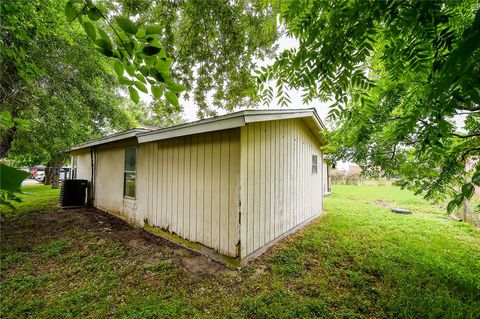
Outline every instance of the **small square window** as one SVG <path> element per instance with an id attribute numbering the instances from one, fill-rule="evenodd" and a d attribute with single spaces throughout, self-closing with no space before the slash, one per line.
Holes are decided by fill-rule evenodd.
<path id="1" fill-rule="evenodd" d="M 125 149 L 124 177 L 124 197 L 130 197 L 135 198 L 136 194 L 136 157 L 137 159 L 136 147 L 129 147 Z"/>
<path id="2" fill-rule="evenodd" d="M 317 174 L 318 170 L 318 156 L 316 155 L 312 155 L 312 174 Z"/>

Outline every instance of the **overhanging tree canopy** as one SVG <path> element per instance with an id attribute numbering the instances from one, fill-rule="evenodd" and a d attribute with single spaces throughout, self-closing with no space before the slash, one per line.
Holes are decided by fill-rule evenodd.
<path id="1" fill-rule="evenodd" d="M 169 69 L 174 80 L 186 86 L 187 90 L 182 93 L 185 98 L 193 100 L 198 108 L 198 117 L 215 115 L 217 109 L 231 110 L 239 106 L 247 107 L 254 105 L 256 85 L 252 72 L 255 67 L 255 62 L 273 54 L 276 48 L 275 43 L 279 35 L 277 28 L 275 11 L 270 7 L 265 7 L 263 0 L 226 1 L 222 0 L 202 1 L 167 1 L 134 0 L 130 1 L 98 1 L 96 5 L 110 16 L 129 16 L 139 28 L 154 24 L 159 27 L 158 42 L 173 61 Z"/>
<path id="2" fill-rule="evenodd" d="M 406 0 L 384 1 L 340 1 L 292 0 L 281 2 L 281 17 L 289 34 L 299 39 L 299 48 L 283 51 L 275 63 L 260 76 L 260 82 L 275 80 L 280 88 L 284 85 L 304 89 L 306 102 L 316 98 L 323 100 L 335 99 L 330 114 L 338 128 L 334 133 L 332 143 L 337 159 L 354 160 L 369 172 L 402 176 L 404 185 L 428 197 L 442 198 L 448 193 L 456 193 L 457 188 L 479 171 L 480 135 L 480 18 L 478 1 L 420 1 Z M 472 195 L 473 184 L 467 183 L 463 193 L 457 196 L 450 209 Z M 273 92 L 269 87 L 266 91 L 267 98 Z M 470 165 L 466 165 L 469 160 L 474 160 Z"/>

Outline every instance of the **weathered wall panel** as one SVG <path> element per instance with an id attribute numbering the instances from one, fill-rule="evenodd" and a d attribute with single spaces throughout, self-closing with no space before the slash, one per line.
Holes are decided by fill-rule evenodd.
<path id="1" fill-rule="evenodd" d="M 137 184 L 139 211 L 143 212 L 145 221 L 150 225 L 159 227 L 189 240 L 201 243 L 227 256 L 236 256 L 239 237 L 239 224 L 238 226 L 240 187 L 240 145 L 239 140 L 240 136 L 239 129 L 232 129 L 147 143 L 139 145 L 139 152 L 138 156 L 140 165 L 138 173 L 142 181 Z"/>
<path id="2" fill-rule="evenodd" d="M 133 199 L 123 198 L 123 191 L 124 162 L 125 152 L 125 147 L 130 146 L 134 146 L 137 144 L 132 140 L 122 142 L 113 144 L 109 144 L 96 147 L 93 152 L 93 160 L 95 168 L 95 172 L 93 180 L 93 190 L 94 206 L 118 216 L 129 220 L 135 223 L 141 223 L 142 219 L 137 212 L 137 202 Z M 92 182 L 91 171 L 92 156 L 90 149 L 72 152 L 72 156 L 76 156 L 77 160 L 77 179 L 85 179 Z M 90 192 L 92 188 L 92 184 L 90 184 Z"/>
<path id="3" fill-rule="evenodd" d="M 308 220 L 322 212 L 323 197 L 322 192 L 322 155 L 318 140 L 301 119 L 292 119 L 251 123 L 241 128 L 241 183 L 241 254 L 242 258 L 254 252 L 291 229 Z M 312 155 L 318 155 L 318 174 L 312 174 Z"/>

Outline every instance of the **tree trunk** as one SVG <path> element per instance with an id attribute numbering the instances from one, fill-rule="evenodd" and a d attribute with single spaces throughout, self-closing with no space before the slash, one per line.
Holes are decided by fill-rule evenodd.
<path id="1" fill-rule="evenodd" d="M 56 163 L 49 163 L 45 169 L 45 175 L 44 184 L 47 185 L 52 185 L 52 188 L 58 188 L 59 186 L 59 172 L 61 165 L 62 164 Z"/>
<path id="2" fill-rule="evenodd" d="M 468 203 L 469 203 L 467 199 L 465 198 L 464 197 L 463 204 L 463 219 L 464 221 L 468 221 L 469 217 L 468 214 L 469 216 L 469 207 Z"/>
<path id="3" fill-rule="evenodd" d="M 51 185 L 51 169 L 50 165 L 47 165 L 45 168 L 44 183 L 44 185 Z"/>
<path id="4" fill-rule="evenodd" d="M 59 177 L 60 165 L 59 167 L 58 165 L 53 168 L 52 167 L 51 176 L 51 182 L 52 188 L 59 188 Z"/>

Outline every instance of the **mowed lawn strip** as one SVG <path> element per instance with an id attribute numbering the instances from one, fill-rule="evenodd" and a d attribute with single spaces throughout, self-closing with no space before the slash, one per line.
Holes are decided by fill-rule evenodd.
<path id="1" fill-rule="evenodd" d="M 32 212 L 37 212 L 49 210 L 57 210 L 60 208 L 58 207 L 59 199 L 60 189 L 52 189 L 51 186 L 47 186 L 42 184 L 34 184 L 32 185 L 26 185 L 21 188 L 22 192 L 19 196 L 23 201 L 19 203 L 15 202 L 11 203 L 16 207 L 16 210 L 9 209 L 4 207 L 0 208 L 3 217 L 7 216 L 16 215 Z"/>
<path id="2" fill-rule="evenodd" d="M 454 318 L 479 318 L 480 311 L 480 233 L 470 225 L 448 219 L 443 208 L 426 202 L 409 192 L 393 186 L 335 186 L 332 195 L 325 198 L 325 214 L 303 230 L 288 237 L 264 255 L 239 271 L 232 271 L 219 266 L 215 272 L 197 272 L 188 267 L 187 261 L 200 262 L 204 259 L 106 215 L 87 211 L 34 212 L 56 209 L 58 195 L 44 186 L 29 187 L 29 194 L 15 212 L 6 212 L 1 224 L 1 318 L 85 318 L 186 318 L 195 317 L 240 318 Z M 389 212 L 393 206 L 414 210 L 412 215 L 400 215 Z"/>

